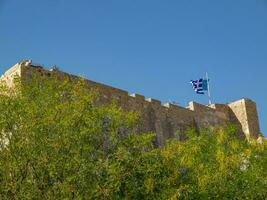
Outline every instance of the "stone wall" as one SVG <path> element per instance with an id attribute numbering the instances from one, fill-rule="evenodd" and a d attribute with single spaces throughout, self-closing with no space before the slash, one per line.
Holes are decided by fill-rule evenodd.
<path id="1" fill-rule="evenodd" d="M 21 63 L 20 65 L 19 63 L 15 65 L 8 70 L 0 77 L 0 81 L 2 82 L 3 81 L 10 87 L 14 86 L 14 78 L 18 76 L 21 76 Z"/>
<path id="2" fill-rule="evenodd" d="M 246 99 L 242 99 L 235 102 L 229 103 L 228 106 L 230 107 L 237 119 L 241 124 L 243 132 L 247 137 L 251 136 L 254 137 L 258 137 L 260 131 L 259 124 L 258 116 L 257 112 L 256 103 L 255 104 L 252 100 Z"/>
<path id="3" fill-rule="evenodd" d="M 168 103 L 164 104 L 157 100 L 149 98 L 146 100 L 144 96 L 137 94 L 128 95 L 127 91 L 122 90 L 89 80 L 85 80 L 89 88 L 96 88 L 100 93 L 98 101 L 101 105 L 109 102 L 113 99 L 115 99 L 121 108 L 126 111 L 136 111 L 140 116 L 141 121 L 138 128 L 140 132 L 145 132 L 152 131 L 157 133 L 157 142 L 159 145 L 163 145 L 167 139 L 174 137 L 177 131 L 182 132 L 189 127 L 193 127 L 199 129 L 203 127 L 218 126 L 229 123 L 234 123 L 244 132 L 246 136 L 257 136 L 259 132 L 259 126 L 256 107 L 256 104 L 250 100 L 244 99 L 228 104 L 214 104 L 207 106 L 202 105 L 195 102 L 190 102 L 187 108 L 182 107 Z M 17 64 L 5 73 L 1 79 L 7 82 L 12 87 L 12 80 L 15 75 L 21 76 L 22 80 L 28 82 L 34 73 L 39 76 L 49 77 L 53 73 L 62 78 L 66 76 L 75 81 L 79 77 L 56 70 L 47 70 L 40 66 L 32 65 L 30 61 L 24 61 L 24 62 Z"/>

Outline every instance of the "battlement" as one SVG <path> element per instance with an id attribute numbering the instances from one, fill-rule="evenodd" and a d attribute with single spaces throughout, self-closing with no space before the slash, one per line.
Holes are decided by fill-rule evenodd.
<path id="1" fill-rule="evenodd" d="M 247 99 L 243 99 L 227 104 L 214 104 L 206 106 L 195 102 L 190 102 L 186 108 L 170 103 L 161 103 L 161 101 L 151 98 L 145 98 L 145 96 L 138 94 L 130 94 L 126 91 L 103 84 L 95 82 L 90 80 L 86 80 L 86 84 L 88 88 L 94 88 L 99 91 L 98 104 L 105 104 L 115 99 L 121 108 L 126 111 L 134 111 L 138 113 L 141 119 L 138 129 L 143 132 L 150 131 L 156 132 L 158 144 L 163 145 L 166 140 L 175 136 L 177 131 L 181 132 L 185 130 L 189 127 L 193 127 L 197 129 L 213 126 L 218 126 L 230 123 L 236 124 L 247 137 L 257 137 L 260 132 L 256 105 L 253 101 Z M 74 81 L 78 79 L 79 77 L 62 72 L 55 68 L 48 70 L 39 65 L 34 65 L 29 61 L 23 61 L 10 68 L 0 79 L 5 82 L 11 87 L 13 86 L 13 80 L 15 76 L 20 76 L 23 81 L 30 80 L 33 75 L 49 78 L 52 73 L 61 78 L 67 77 Z"/>

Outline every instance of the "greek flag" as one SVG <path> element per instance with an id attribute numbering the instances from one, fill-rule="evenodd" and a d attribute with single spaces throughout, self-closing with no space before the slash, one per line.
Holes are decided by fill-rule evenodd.
<path id="1" fill-rule="evenodd" d="M 202 79 L 202 78 L 198 80 L 193 81 L 195 80 L 191 80 L 190 83 L 191 83 L 193 88 L 197 94 L 206 94 L 203 92 L 208 90 L 208 86 L 207 86 L 208 84 L 206 79 Z"/>

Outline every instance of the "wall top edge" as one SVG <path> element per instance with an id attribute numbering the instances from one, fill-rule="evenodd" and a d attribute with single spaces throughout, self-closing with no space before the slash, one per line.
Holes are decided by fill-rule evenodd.
<path id="1" fill-rule="evenodd" d="M 195 104 L 204 108 L 216 110 L 216 105 L 223 105 L 227 106 L 233 104 L 243 101 L 249 101 L 255 103 L 255 102 L 250 99 L 246 98 L 239 99 L 226 104 L 220 104 L 204 105 L 193 101 L 189 102 L 189 106 L 185 107 L 170 103 L 166 103 L 162 104 L 160 100 L 155 99 L 151 98 L 145 98 L 145 96 L 138 94 L 134 93 L 132 94 L 128 94 L 128 92 L 124 90 L 100 83 L 85 79 L 86 80 L 105 87 L 108 87 L 122 93 L 129 95 L 130 97 L 137 98 L 144 100 L 145 102 L 159 104 L 166 108 L 170 109 L 175 108 L 181 108 L 185 109 L 189 111 L 193 111 L 191 107 Z M 50 71 L 61 73 L 75 77 L 80 77 L 75 75 L 74 75 L 61 71 L 57 68 L 52 67 L 50 68 L 46 68 L 42 65 L 32 63 L 32 61 L 30 60 L 24 60 L 9 68 L 3 75 L 7 75 L 16 69 L 20 67 L 28 67 L 36 69 L 41 69 L 47 72 L 52 72 Z"/>

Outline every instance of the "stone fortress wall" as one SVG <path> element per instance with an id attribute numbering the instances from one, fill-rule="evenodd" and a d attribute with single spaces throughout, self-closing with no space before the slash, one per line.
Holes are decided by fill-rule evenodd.
<path id="1" fill-rule="evenodd" d="M 139 131 L 145 132 L 152 131 L 156 133 L 157 137 L 157 142 L 159 145 L 163 145 L 167 139 L 174 137 L 177 131 L 183 132 L 185 130 L 189 127 L 193 127 L 199 130 L 201 128 L 214 127 L 230 123 L 235 124 L 240 128 L 240 131 L 248 137 L 258 137 L 260 131 L 257 111 L 255 103 L 248 99 L 243 99 L 227 104 L 212 104 L 207 106 L 199 104 L 195 102 L 190 102 L 188 107 L 184 108 L 170 103 L 163 104 L 159 101 L 151 98 L 145 99 L 145 97 L 139 94 L 133 94 L 129 95 L 127 91 L 111 87 L 103 84 L 88 80 L 86 80 L 86 83 L 89 88 L 96 88 L 100 93 L 98 101 L 100 103 L 108 103 L 111 99 L 115 99 L 121 108 L 126 111 L 135 111 L 140 115 L 141 121 L 138 127 Z M 29 79 L 34 74 L 50 77 L 52 72 L 59 76 L 67 76 L 74 80 L 79 77 L 72 75 L 60 71 L 56 69 L 47 70 L 41 66 L 34 65 L 29 61 L 24 61 L 15 65 L 7 71 L 5 73 L 0 80 L 5 81 L 8 85 L 12 87 L 14 77 L 19 76 L 25 80 Z"/>

